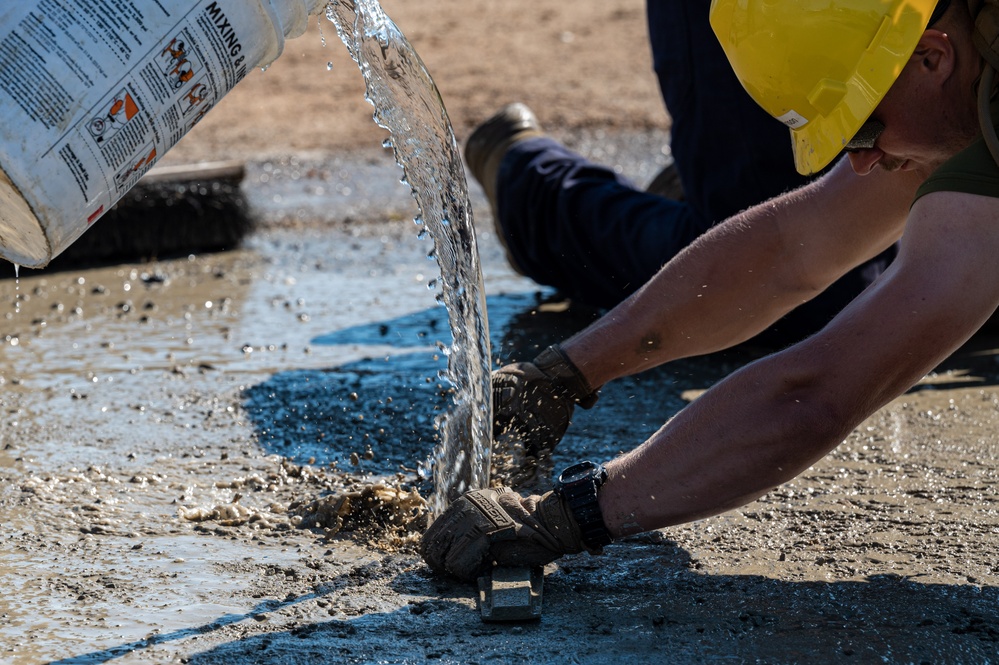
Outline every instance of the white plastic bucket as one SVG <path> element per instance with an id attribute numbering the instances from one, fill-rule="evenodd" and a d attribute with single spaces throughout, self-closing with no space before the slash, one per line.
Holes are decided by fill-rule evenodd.
<path id="1" fill-rule="evenodd" d="M 327 0 L 161 0 L 20 0 L 0 8 L 0 257 L 26 267 L 42 267 L 74 241 L 138 181 L 141 176 L 209 111 L 250 69 L 268 64 L 280 55 L 285 40 L 304 33 L 309 15 L 324 9 Z"/>

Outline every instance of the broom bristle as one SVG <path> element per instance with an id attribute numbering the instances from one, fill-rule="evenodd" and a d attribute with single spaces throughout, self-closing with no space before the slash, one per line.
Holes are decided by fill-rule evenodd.
<path id="1" fill-rule="evenodd" d="M 249 213 L 246 197 L 240 186 L 244 173 L 243 164 L 214 163 L 193 166 L 154 168 L 87 231 L 49 264 L 48 269 L 57 270 L 120 262 L 130 262 L 182 256 L 194 253 L 222 251 L 235 248 L 254 229 L 254 221 Z"/>

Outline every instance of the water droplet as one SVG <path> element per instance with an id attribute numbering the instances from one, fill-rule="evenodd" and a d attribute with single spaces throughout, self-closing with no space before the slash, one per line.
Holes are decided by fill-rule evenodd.
<path id="1" fill-rule="evenodd" d="M 15 314 L 19 314 L 20 310 L 19 278 L 19 264 L 14 263 L 15 279 Z"/>

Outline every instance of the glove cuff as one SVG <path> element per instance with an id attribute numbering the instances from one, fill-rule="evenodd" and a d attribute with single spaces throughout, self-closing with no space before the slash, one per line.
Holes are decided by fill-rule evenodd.
<path id="1" fill-rule="evenodd" d="M 568 396 L 582 408 L 589 409 L 595 404 L 599 396 L 599 388 L 593 388 L 579 369 L 568 357 L 560 346 L 556 344 L 548 347 L 533 360 L 534 365 L 557 385 L 565 390 Z"/>
<path id="2" fill-rule="evenodd" d="M 549 491 L 541 497 L 537 497 L 536 512 L 537 519 L 544 525 L 548 533 L 556 540 L 561 551 L 567 554 L 573 554 L 585 551 L 592 553 L 600 553 L 588 547 L 583 539 L 582 532 L 568 504 L 563 497 L 554 492 Z"/>

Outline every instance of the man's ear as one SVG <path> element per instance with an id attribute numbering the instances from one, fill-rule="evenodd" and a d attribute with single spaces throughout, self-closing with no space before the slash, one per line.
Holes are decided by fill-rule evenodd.
<path id="1" fill-rule="evenodd" d="M 956 67 L 956 54 L 954 46 L 948 34 L 939 30 L 928 28 L 923 33 L 910 60 L 911 64 L 918 65 L 921 70 L 934 76 L 939 77 L 943 80 L 949 77 L 954 71 Z"/>

